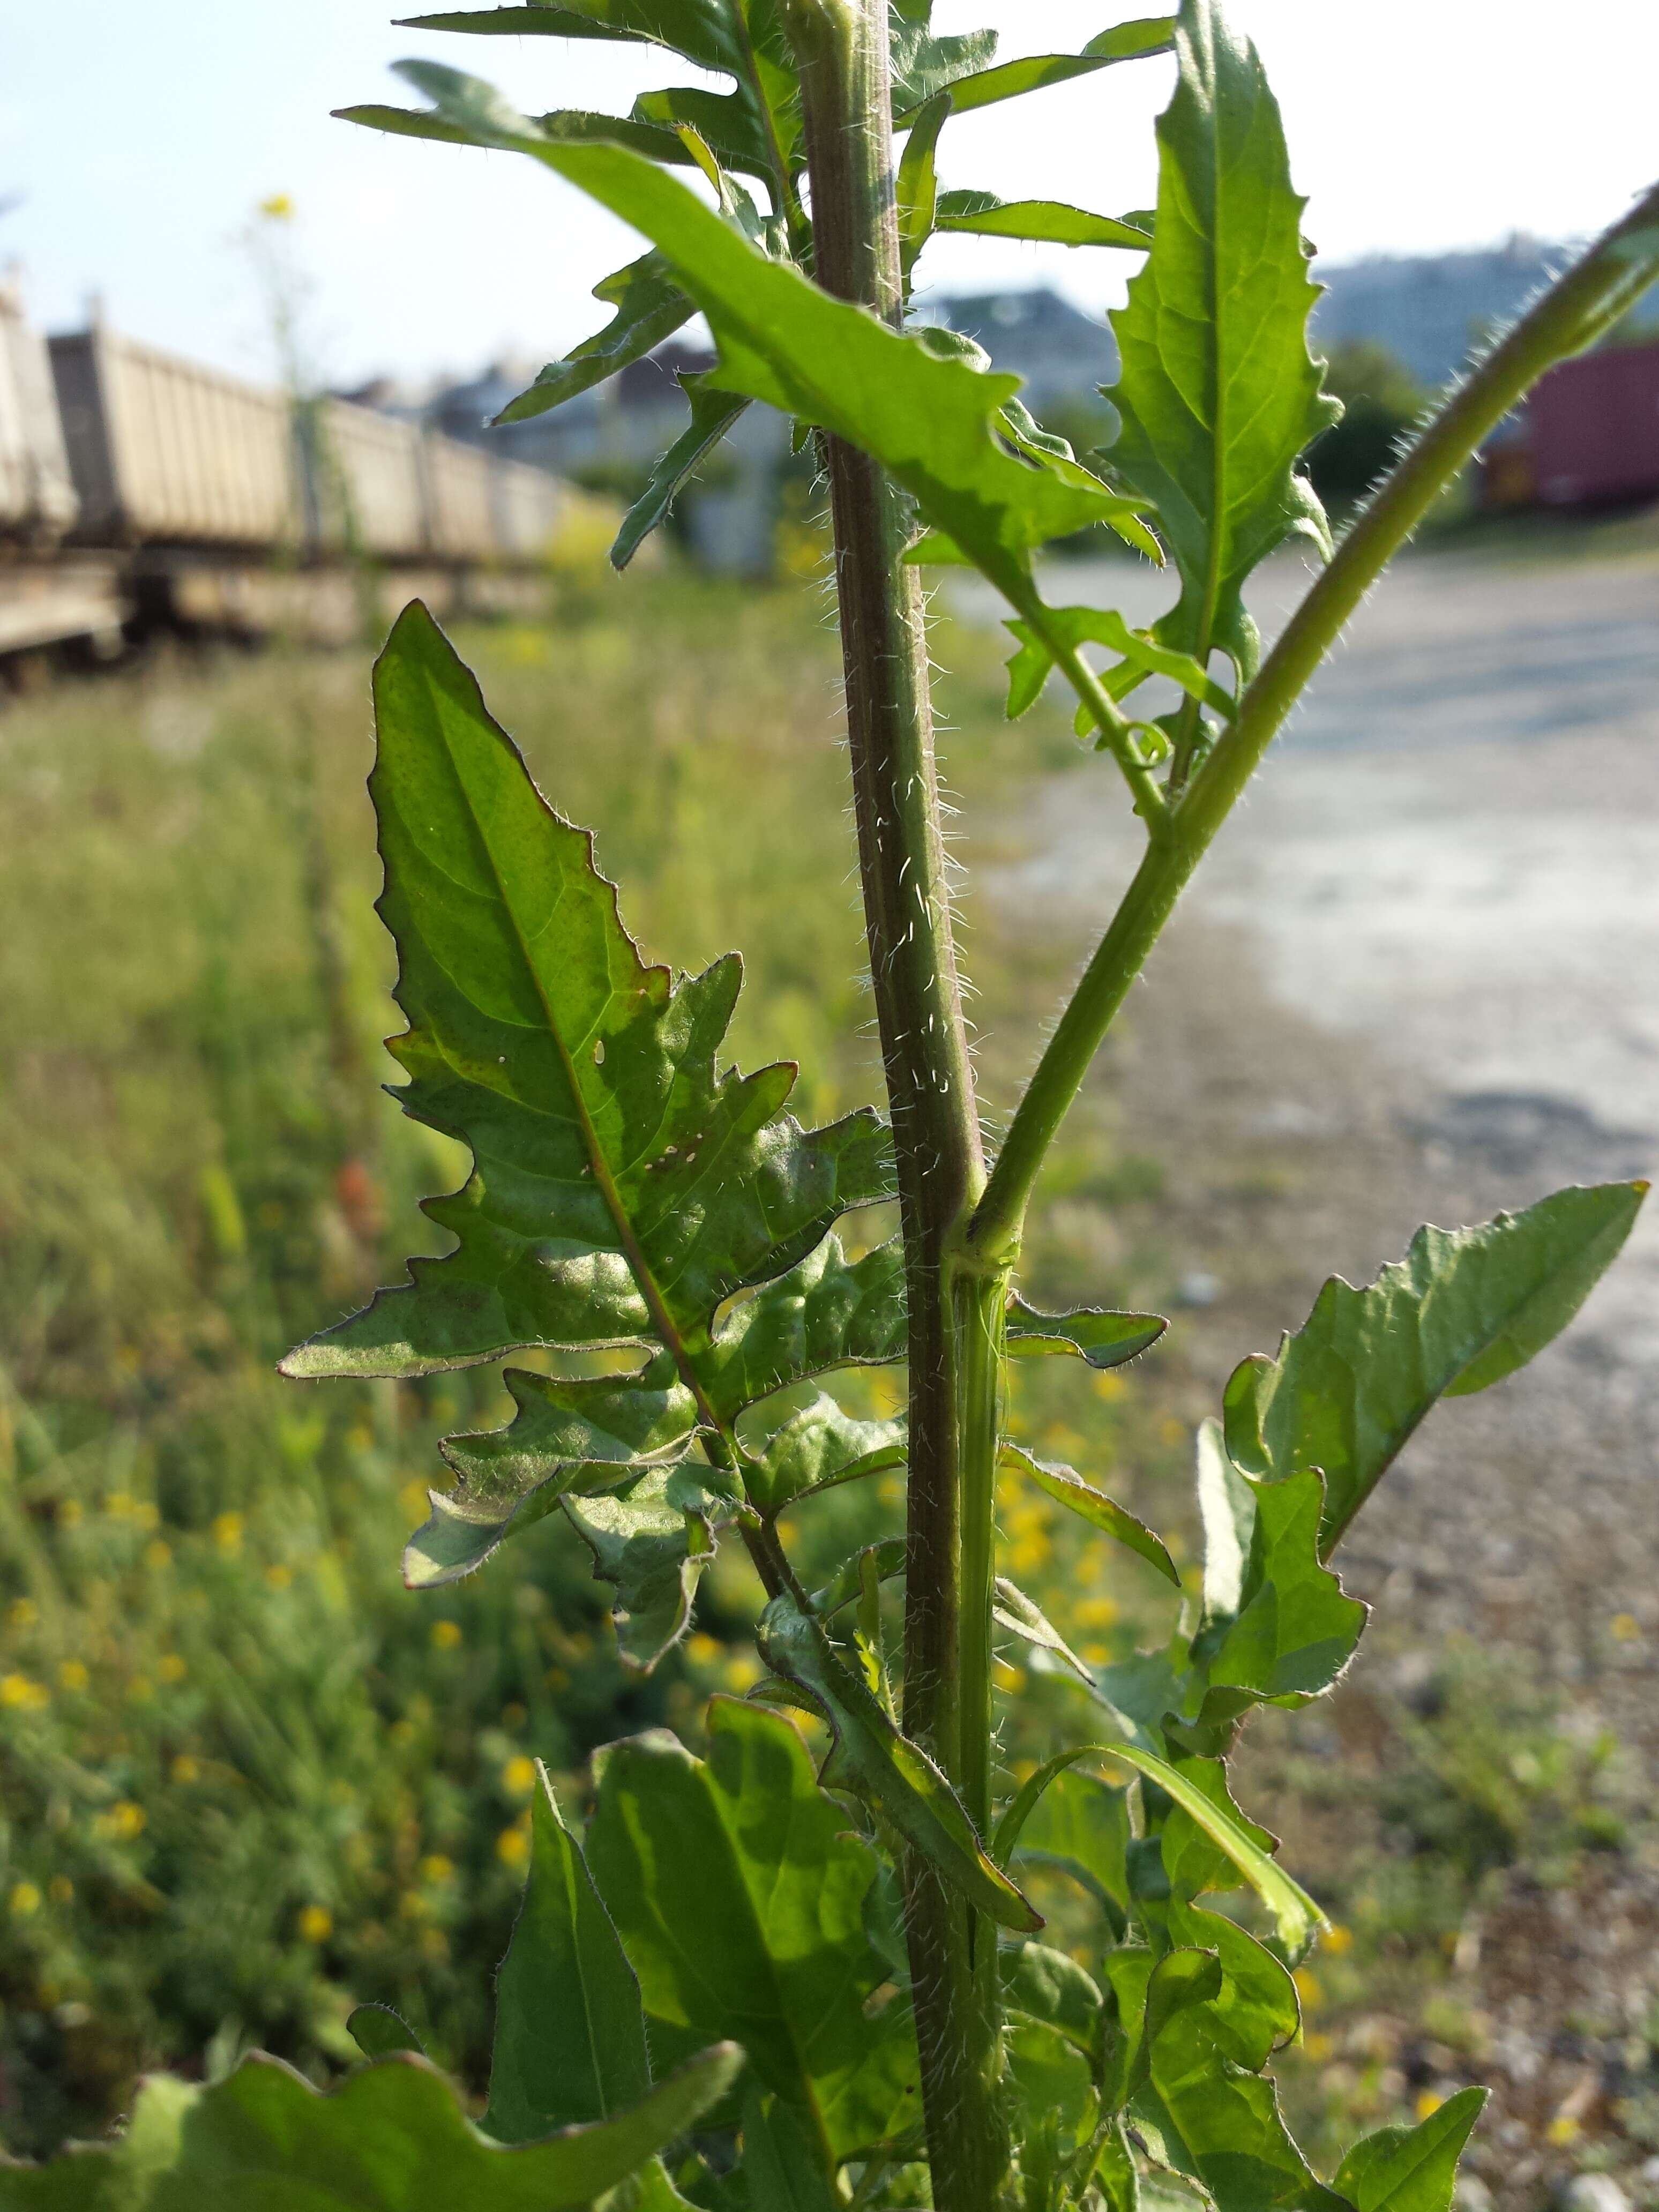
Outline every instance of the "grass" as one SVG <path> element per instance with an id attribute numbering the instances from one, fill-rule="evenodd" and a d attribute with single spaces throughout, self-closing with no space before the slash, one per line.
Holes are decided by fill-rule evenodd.
<path id="1" fill-rule="evenodd" d="M 692 1735 L 708 1691 L 750 1686 L 756 1585 L 735 1547 L 705 1583 L 694 1636 L 647 1682 L 620 1668 L 600 1589 L 556 1516 L 452 1592 L 412 1598 L 396 1571 L 447 1430 L 503 1416 L 489 1370 L 407 1386 L 285 1386 L 272 1373 L 279 1352 L 390 1279 L 422 1235 L 416 1197 L 454 1184 L 461 1158 L 384 1098 L 391 951 L 377 923 L 363 659 L 276 655 L 150 665 L 26 702 L 0 720 L 0 803 L 12 833 L 0 913 L 0 2138 L 28 2154 L 109 2123 L 145 2067 L 217 2071 L 258 2043 L 323 2079 L 352 2056 L 343 2019 L 357 2001 L 392 2003 L 473 2088 L 486 2072 L 490 1985 L 520 1882 L 533 1756 L 577 1793 L 593 1745 L 665 1719 Z M 799 1060 L 797 1111 L 819 1120 L 877 1095 L 830 633 L 813 587 L 744 592 L 665 572 L 623 587 L 571 586 L 549 618 L 464 635 L 492 702 L 560 811 L 590 825 L 647 951 L 689 968 L 738 945 L 749 961 L 735 1057 Z M 1457 1964 L 1460 1936 L 1516 1881 L 1582 1885 L 1637 1820 L 1617 1750 L 1564 1735 L 1548 1686 L 1457 1653 L 1409 1698 L 1347 1688 L 1329 1714 L 1261 1731 L 1247 1802 L 1284 1804 L 1292 1861 L 1337 1912 L 1349 1941 L 1316 1966 L 1287 2091 L 1322 2143 L 1400 2116 L 1485 2063 Z M 1028 1254 L 1036 1297 L 1162 1305 L 1194 1256 L 1167 1249 L 1161 1158 L 1124 1144 L 1106 1077 L 1084 1099 L 1047 1176 Z M 1044 1456 L 1069 1460 L 1166 1531 L 1189 1566 L 1192 1380 L 1175 1347 L 1131 1373 L 1095 1376 L 1073 1361 L 1024 1364 L 1012 1423 Z M 1013 733 L 1003 724 L 998 640 L 941 629 L 945 759 L 975 861 L 1012 855 L 1011 809 L 1035 766 L 1097 773 L 1049 703 Z M 1011 1486 L 1000 1500 L 1008 1568 L 1091 1662 L 1167 1632 L 1173 1610 L 1148 1569 L 1085 1538 L 1042 1496 Z M 1076 948 L 1036 927 L 1012 940 L 969 898 L 963 913 L 989 1109 L 1006 1101 Z M 893 1480 L 836 1492 L 797 1516 L 805 1576 L 902 1522 Z M 1004 1756 L 1017 1774 L 1052 1749 L 1075 1688 L 1014 1646 Z M 892 1376 L 847 1382 L 859 1411 L 897 1401 Z M 1078 1910 L 1056 1883 L 1043 1897 L 1068 1942 Z M 1656 2100 L 1636 2069 L 1626 2133 Z"/>

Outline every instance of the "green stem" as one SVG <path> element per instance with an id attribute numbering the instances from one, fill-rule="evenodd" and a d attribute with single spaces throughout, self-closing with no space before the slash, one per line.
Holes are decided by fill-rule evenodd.
<path id="1" fill-rule="evenodd" d="M 1302 692 L 1380 573 L 1485 439 L 1553 364 L 1591 343 L 1659 276 L 1659 191 L 1656 186 L 1552 287 L 1450 397 L 1384 483 L 1302 602 L 1242 699 L 1237 719 L 1218 741 L 1170 818 L 1168 834 L 1150 848 L 1040 1059 L 969 1228 L 968 1246 L 987 1264 L 1017 1252 L 1025 1212 L 1042 1159 L 1103 1037 L 1191 876 Z"/>
<path id="2" fill-rule="evenodd" d="M 946 1240 L 983 1188 L 983 1159 L 953 945 L 939 805 L 921 575 L 902 560 L 915 521 L 908 502 L 872 459 L 840 440 L 826 438 L 853 782 L 871 969 L 895 1139 L 908 1304 L 908 1466 L 904 1724 L 960 1786 L 968 1735 L 960 1692 L 962 1492 L 953 1345 L 941 1286 Z M 896 325 L 902 300 L 892 153 L 885 0 L 783 0 L 783 15 L 799 64 L 814 229 L 814 275 L 827 291 L 861 303 Z M 975 1916 L 916 1853 L 905 1859 L 907 1926 L 933 2194 L 939 2212 L 991 2212 L 1007 2163 L 995 2098 L 988 2094 L 998 2051 L 994 2015 L 975 1999 Z M 994 1930 L 976 1948 L 995 1949 Z"/>

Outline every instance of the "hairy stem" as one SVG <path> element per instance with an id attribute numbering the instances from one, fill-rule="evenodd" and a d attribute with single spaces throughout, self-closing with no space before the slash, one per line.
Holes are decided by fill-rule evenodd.
<path id="1" fill-rule="evenodd" d="M 1307 684 L 1381 572 L 1486 436 L 1552 364 L 1583 349 L 1609 326 L 1659 276 L 1659 188 L 1653 190 L 1550 289 L 1445 403 L 1383 483 L 1296 611 L 1240 702 L 1239 712 L 1175 809 L 1164 836 L 1151 846 L 1039 1060 L 968 1231 L 968 1248 L 987 1263 L 1018 1250 L 1024 1218 L 1041 1164 L 1097 1050 L 1186 884 Z"/>
<path id="2" fill-rule="evenodd" d="M 965 1765 L 988 1755 L 967 1738 L 987 1729 L 986 1716 L 964 1711 L 960 1693 L 963 1510 L 953 1343 L 941 1287 L 946 1238 L 980 1195 L 984 1170 L 951 931 L 938 798 L 921 578 L 901 557 L 913 532 L 908 503 L 870 457 L 832 437 L 823 441 L 832 509 L 853 781 L 871 969 L 896 1145 L 908 1294 L 909 1451 L 904 1675 L 905 1723 L 960 1786 Z M 785 0 L 785 19 L 800 64 L 818 283 L 897 324 L 902 301 L 890 126 L 885 0 Z M 945 2212 L 989 2212 L 1006 2161 L 996 2120 L 994 2019 L 973 2002 L 974 1915 L 914 1853 L 906 1867 L 908 1928 L 935 2203 Z"/>

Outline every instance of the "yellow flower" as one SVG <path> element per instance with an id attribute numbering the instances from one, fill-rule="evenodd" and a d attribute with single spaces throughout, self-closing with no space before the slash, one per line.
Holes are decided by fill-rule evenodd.
<path id="1" fill-rule="evenodd" d="M 1297 1969 L 1293 1978 L 1304 2011 L 1314 2010 L 1322 2002 L 1323 1994 L 1321 1984 L 1311 1971 L 1304 1967 Z"/>
<path id="2" fill-rule="evenodd" d="M 159 1510 L 152 1501 L 140 1501 L 135 1505 L 133 1516 L 141 1528 L 152 1531 L 159 1525 L 160 1518 Z"/>
<path id="3" fill-rule="evenodd" d="M 10 1912 L 15 1918 L 27 1917 L 40 1908 L 42 1899 L 40 1890 L 31 1881 L 24 1881 L 17 1883 L 11 1889 L 9 1900 Z"/>
<path id="4" fill-rule="evenodd" d="M 1333 1955 L 1341 1956 L 1352 1950 L 1353 1941 L 1352 1932 L 1347 1926 L 1340 1923 L 1330 1926 L 1326 1931 L 1322 1940 L 1324 1948 Z"/>
<path id="5" fill-rule="evenodd" d="M 399 1898 L 398 1909 L 401 1917 L 409 1920 L 417 1920 L 425 1917 L 429 1910 L 428 1900 L 418 1891 L 405 1891 Z"/>
<path id="6" fill-rule="evenodd" d="M 66 1528 L 71 1528 L 78 1525 L 82 1516 L 82 1508 L 78 1500 L 69 1499 L 63 1502 L 58 1509 L 58 1524 Z"/>
<path id="7" fill-rule="evenodd" d="M 60 1874 L 52 1877 L 48 1885 L 48 1896 L 52 1903 L 62 1905 L 72 1903 L 75 1895 L 74 1884 L 70 1879 Z"/>
<path id="8" fill-rule="evenodd" d="M 1444 2102 L 1443 2097 L 1434 2089 L 1425 2088 L 1419 2092 L 1414 2105 L 1415 2118 L 1420 2122 L 1428 2119 Z"/>
<path id="9" fill-rule="evenodd" d="M 1323 2063 L 1332 2057 L 1334 2047 L 1333 2039 L 1325 2033 L 1316 2032 L 1306 2036 L 1304 2045 L 1306 2056 L 1311 2061 L 1317 2063 Z"/>
<path id="10" fill-rule="evenodd" d="M 334 1924 L 331 1913 L 326 1907 L 314 1903 L 306 1906 L 301 1911 L 296 1922 L 297 1931 L 301 1940 L 313 1945 L 322 1945 L 332 1935 Z"/>
<path id="11" fill-rule="evenodd" d="M 170 1565 L 173 1556 L 171 1548 L 165 1540 L 155 1539 L 147 1546 L 144 1554 L 145 1564 L 152 1570 L 159 1571 Z"/>
<path id="12" fill-rule="evenodd" d="M 720 1663 L 724 1655 L 725 1648 L 720 1640 L 705 1632 L 696 1632 L 688 1638 L 685 1646 L 686 1655 L 696 1666 L 713 1668 Z"/>
<path id="13" fill-rule="evenodd" d="M 737 1695 L 744 1694 L 760 1680 L 763 1670 L 753 1653 L 737 1651 L 729 1657 L 721 1670 L 721 1683 L 728 1692 Z"/>
<path id="14" fill-rule="evenodd" d="M 276 1589 L 285 1589 L 290 1586 L 293 1579 L 291 1572 L 287 1565 L 279 1562 L 269 1565 L 264 1571 L 264 1577 L 269 1586 Z"/>
<path id="15" fill-rule="evenodd" d="M 153 1693 L 153 1686 L 147 1676 L 137 1675 L 131 1680 L 127 1686 L 126 1694 L 131 1702 L 142 1703 L 148 1701 Z"/>
<path id="16" fill-rule="evenodd" d="M 1120 1618 L 1120 1608 L 1115 1601 L 1106 1595 L 1091 1595 L 1079 1599 L 1074 1608 L 1076 1620 L 1080 1628 L 1103 1629 L 1114 1626 Z"/>
<path id="17" fill-rule="evenodd" d="M 105 1510 L 112 1517 L 121 1518 L 129 1516 L 133 1512 L 134 1502 L 131 1495 L 124 1492 L 118 1492 L 109 1494 L 105 1502 Z"/>
<path id="18" fill-rule="evenodd" d="M 523 1867 L 528 1861 L 531 1851 L 531 1837 L 522 1826 L 515 1826 L 503 1830 L 498 1836 L 495 1848 L 498 1857 L 508 1867 L 516 1869 Z"/>
<path id="19" fill-rule="evenodd" d="M 461 1644 L 464 1637 L 460 1627 L 453 1620 L 442 1619 L 434 1623 L 430 1634 L 432 1645 L 440 1651 L 453 1651 Z"/>
<path id="20" fill-rule="evenodd" d="M 174 1685 L 185 1680 L 188 1671 L 186 1663 L 179 1655 L 170 1652 L 162 1655 L 157 1663 L 157 1674 L 165 1683 Z"/>
<path id="21" fill-rule="evenodd" d="M 200 1771 L 199 1763 L 191 1754 L 179 1753 L 172 1760 L 170 1771 L 173 1782 L 182 1786 L 192 1784 L 199 1778 Z"/>
<path id="22" fill-rule="evenodd" d="M 1547 2130 L 1547 2141 L 1555 2147 L 1565 2147 L 1573 2142 L 1582 2132 L 1581 2123 L 1574 2115 L 1564 2112 L 1557 2115 L 1550 2123 Z"/>
<path id="23" fill-rule="evenodd" d="M 1094 1378 L 1094 1389 L 1098 1396 L 1109 1403 L 1124 1396 L 1127 1388 L 1125 1379 L 1118 1373 L 1108 1371 L 1097 1374 Z"/>
<path id="24" fill-rule="evenodd" d="M 74 1692 L 84 1692 L 88 1686 L 89 1679 L 88 1671 L 83 1662 L 77 1659 L 69 1659 L 61 1662 L 58 1669 L 58 1677 L 61 1688 Z"/>
<path id="25" fill-rule="evenodd" d="M 31 1711 L 41 1710 L 50 1704 L 50 1694 L 46 1686 L 19 1673 L 11 1673 L 0 1679 L 0 1705 Z"/>
<path id="26" fill-rule="evenodd" d="M 32 1600 L 20 1597 L 13 1602 L 8 1609 L 7 1616 L 8 1625 L 16 1630 L 26 1630 L 34 1626 L 39 1620 L 39 1608 Z"/>
<path id="27" fill-rule="evenodd" d="M 501 1779 L 503 1787 L 510 1796 L 520 1797 L 529 1796 L 534 1790 L 536 1783 L 536 1762 L 521 1753 L 508 1759 L 501 1768 Z"/>
<path id="28" fill-rule="evenodd" d="M 1640 1625 L 1633 1615 L 1628 1613 L 1620 1613 L 1613 1617 L 1610 1624 L 1611 1632 L 1615 1640 L 1626 1643 L 1638 1641 L 1641 1636 Z"/>
<path id="29" fill-rule="evenodd" d="M 421 1879 L 429 1885 L 441 1885 L 452 1878 L 455 1870 L 453 1860 L 441 1854 L 430 1854 L 421 1860 L 419 1869 Z"/>
<path id="30" fill-rule="evenodd" d="M 96 1817 L 94 1822 L 94 1832 L 101 1837 L 124 1842 L 135 1840 L 147 1825 L 147 1814 L 143 1808 L 131 1801 L 123 1799 Z"/>
<path id="31" fill-rule="evenodd" d="M 258 204 L 258 211 L 260 216 L 270 221 L 287 222 L 293 218 L 295 209 L 291 197 L 286 193 L 279 192 L 269 196 Z"/>
<path id="32" fill-rule="evenodd" d="M 239 1512 L 227 1511 L 216 1516 L 212 1524 L 212 1532 L 215 1540 L 222 1549 L 228 1553 L 240 1549 L 244 1531 L 244 1518 Z"/>

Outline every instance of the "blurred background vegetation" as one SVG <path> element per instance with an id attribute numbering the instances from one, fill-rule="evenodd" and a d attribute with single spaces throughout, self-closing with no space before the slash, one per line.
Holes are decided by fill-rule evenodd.
<path id="1" fill-rule="evenodd" d="M 524 1869 L 533 1757 L 576 1799 L 594 1745 L 664 1720 L 695 1737 L 703 1698 L 757 1679 L 746 1632 L 760 1595 L 736 1549 L 706 1582 L 695 1634 L 648 1681 L 619 1667 L 600 1586 L 556 1516 L 454 1589 L 416 1599 L 400 1587 L 398 1554 L 442 1472 L 437 1437 L 504 1414 L 493 1371 L 318 1391 L 276 1379 L 279 1352 L 394 1275 L 422 1236 L 417 1197 L 453 1186 L 463 1160 L 384 1098 L 391 950 L 377 923 L 363 658 L 168 658 L 15 705 L 0 725 L 0 805 L 12 833 L 0 904 L 0 2136 L 18 2154 L 104 2127 L 144 2068 L 218 2072 L 258 2044 L 322 2079 L 352 2055 L 343 2022 L 358 2001 L 392 2003 L 475 2089 L 486 2068 L 491 1987 Z M 877 1094 L 836 702 L 836 650 L 802 520 L 773 588 L 719 584 L 667 568 L 618 586 L 567 578 L 545 618 L 462 635 L 493 704 L 560 811 L 598 830 L 599 857 L 648 953 L 688 968 L 738 945 L 750 975 L 732 1045 L 740 1060 L 799 1060 L 798 1112 L 820 1120 Z M 1338 1935 L 1304 1982 L 1309 2035 L 1288 2063 L 1291 2094 L 1325 2142 L 1419 2108 L 1478 2063 L 1478 2037 L 1445 1991 L 1472 1904 L 1513 1870 L 1571 1886 L 1631 1833 L 1616 1744 L 1563 1735 L 1549 1688 L 1473 1650 L 1452 1650 L 1397 1691 L 1379 1677 L 1347 1703 L 1341 1742 L 1313 1717 L 1264 1731 L 1246 1802 L 1306 1834 Z M 1211 1293 L 1166 1221 L 1164 1161 L 1126 1144 L 1104 1082 L 1082 1103 L 1048 1176 L 1029 1255 L 1039 1296 L 1199 1308 Z M 1156 1352 L 1136 1370 L 1097 1377 L 1074 1362 L 1027 1362 L 1017 1373 L 1016 1427 L 1169 1530 L 1178 1561 L 1191 1559 L 1192 1369 Z M 946 769 L 975 861 L 1014 859 L 1012 793 L 1034 769 L 1089 771 L 1052 702 L 1012 736 L 1003 721 L 1000 640 L 939 623 Z M 1024 1493 L 1002 1501 L 1010 1567 L 1091 1663 L 1169 1632 L 1153 1577 Z M 971 897 L 963 915 L 989 1102 L 1006 1097 L 1072 956 L 1034 931 L 1012 945 Z M 840 1490 L 799 1516 L 806 1571 L 901 1525 L 899 1486 Z M 1044 1754 L 1075 1688 L 1023 1661 L 1003 1668 L 1013 1771 Z M 897 1401 L 890 1376 L 845 1383 L 858 1410 Z M 1056 1877 L 1042 1894 L 1065 1936 L 1081 1908 Z"/>

